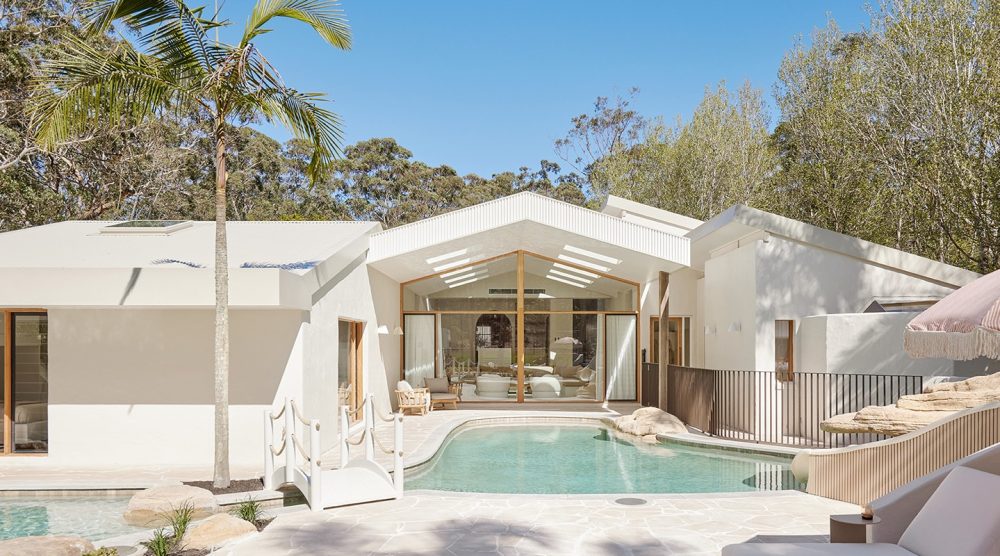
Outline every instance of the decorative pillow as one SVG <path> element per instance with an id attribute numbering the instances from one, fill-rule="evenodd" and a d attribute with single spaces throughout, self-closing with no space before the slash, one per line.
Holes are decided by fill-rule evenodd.
<path id="1" fill-rule="evenodd" d="M 430 393 L 449 393 L 449 386 L 448 379 L 444 377 L 438 378 L 424 378 L 424 385 Z"/>
<path id="2" fill-rule="evenodd" d="M 899 546 L 921 556 L 979 556 L 989 554 L 1000 554 L 1000 496 L 1000 476 L 965 467 L 957 467 L 949 473 L 906 529 L 899 541 Z"/>
<path id="3" fill-rule="evenodd" d="M 407 381 L 403 380 L 398 382 L 396 389 L 399 391 L 409 392 L 414 390 L 412 387 Z"/>

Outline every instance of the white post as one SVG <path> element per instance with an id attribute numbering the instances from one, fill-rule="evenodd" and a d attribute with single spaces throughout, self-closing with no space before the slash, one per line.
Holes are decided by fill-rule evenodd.
<path id="1" fill-rule="evenodd" d="M 320 426 L 319 421 L 314 419 L 310 423 L 310 453 L 309 500 L 310 508 L 314 511 L 322 511 L 324 504 L 322 497 L 322 485 L 321 480 L 322 474 L 320 458 Z"/>
<path id="2" fill-rule="evenodd" d="M 365 398 L 364 421 L 366 431 L 365 440 L 365 456 L 368 461 L 375 461 L 375 441 L 374 437 L 375 431 L 375 422 L 373 396 L 374 395 L 370 394 Z"/>
<path id="3" fill-rule="evenodd" d="M 296 450 L 293 443 L 293 436 L 295 433 L 295 418 L 292 406 L 292 401 L 286 398 L 284 415 L 285 421 L 285 444 L 284 448 L 285 456 L 285 483 L 294 483 L 295 455 Z"/>
<path id="4" fill-rule="evenodd" d="M 273 490 L 274 457 L 272 452 L 273 444 L 273 421 L 271 417 L 270 409 L 264 411 L 264 426 L 265 438 L 264 440 L 265 454 L 263 484 L 263 490 Z"/>
<path id="5" fill-rule="evenodd" d="M 393 470 L 393 481 L 396 492 L 396 497 L 399 498 L 403 497 L 404 486 L 403 449 L 403 418 L 402 411 L 394 415 L 394 440 L 393 449 L 394 453 Z"/>
<path id="6" fill-rule="evenodd" d="M 346 406 L 341 406 L 340 417 L 340 434 L 339 438 L 340 454 L 340 463 L 339 468 L 344 469 L 347 465 L 350 457 L 348 440 L 349 428 L 349 423 L 348 410 Z"/>

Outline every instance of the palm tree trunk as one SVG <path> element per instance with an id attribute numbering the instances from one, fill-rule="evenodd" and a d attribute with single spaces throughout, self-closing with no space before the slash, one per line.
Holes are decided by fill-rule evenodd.
<path id="1" fill-rule="evenodd" d="M 226 220 L 227 204 L 226 185 L 227 177 L 225 152 L 226 140 L 224 119 L 220 119 L 215 131 L 216 145 L 215 249 L 215 362 L 214 366 L 215 426 L 214 486 L 220 488 L 228 487 L 230 483 L 229 454 L 229 340 L 228 305 L 228 266 Z"/>

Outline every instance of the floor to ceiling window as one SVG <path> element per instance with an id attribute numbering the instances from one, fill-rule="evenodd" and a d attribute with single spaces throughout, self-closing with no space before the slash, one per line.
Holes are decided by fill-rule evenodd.
<path id="1" fill-rule="evenodd" d="M 0 350 L 3 356 L 0 366 L 3 410 L 3 423 L 2 446 L 0 450 L 3 454 L 44 453 L 48 451 L 48 326 L 47 315 L 44 311 L 28 310 L 0 310 L 0 343 Z"/>
<path id="2" fill-rule="evenodd" d="M 418 388 L 428 376 L 446 377 L 454 384 L 461 384 L 462 401 L 567 401 L 636 400 L 637 392 L 638 285 L 577 264 L 524 252 L 517 252 L 472 264 L 442 269 L 438 274 L 401 285 L 404 330 L 403 379 Z"/>

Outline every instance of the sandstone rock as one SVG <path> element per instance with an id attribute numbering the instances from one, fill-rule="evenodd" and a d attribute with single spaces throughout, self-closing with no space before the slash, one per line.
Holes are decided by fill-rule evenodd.
<path id="1" fill-rule="evenodd" d="M 185 550 L 209 550 L 231 541 L 238 539 L 257 532 L 256 526 L 247 521 L 228 514 L 217 514 L 191 526 L 184 536 L 182 543 Z"/>
<path id="2" fill-rule="evenodd" d="M 644 407 L 635 411 L 630 415 L 624 415 L 616 418 L 611 421 L 614 427 L 621 432 L 642 437 L 659 434 L 682 433 L 688 432 L 685 425 L 676 417 L 655 407 Z"/>
<path id="3" fill-rule="evenodd" d="M 194 511 L 192 518 L 198 519 L 210 516 L 216 513 L 219 509 L 214 496 L 211 492 L 205 489 L 184 485 L 170 485 L 149 488 L 138 493 L 131 498 L 124 514 L 124 520 L 131 525 L 147 527 L 157 527 L 164 526 L 169 523 L 167 516 L 172 512 L 186 505 L 191 507 Z"/>
<path id="4" fill-rule="evenodd" d="M 956 411 L 966 409 L 993 402 L 1000 401 L 1000 390 L 942 390 L 921 394 L 903 396 L 897 400 L 896 405 L 899 408 L 917 411 Z"/>
<path id="5" fill-rule="evenodd" d="M 824 420 L 821 424 L 821 428 L 826 432 L 851 434 L 856 433 L 868 433 L 898 436 L 917 430 L 937 420 L 952 414 L 952 411 L 917 411 L 899 408 L 895 406 L 868 406 L 857 412 L 840 415 Z"/>
<path id="6" fill-rule="evenodd" d="M 991 390 L 1000 391 L 1000 373 L 995 373 L 990 375 L 973 377 L 962 381 L 941 383 L 930 385 L 924 389 L 924 393 L 953 391 L 955 392 L 970 391 Z"/>
<path id="7" fill-rule="evenodd" d="M 84 553 L 95 549 L 91 542 L 81 537 L 69 536 L 37 536 L 16 538 L 0 542 L 0 554 L 7 554 L 23 556 L 79 556 Z"/>

